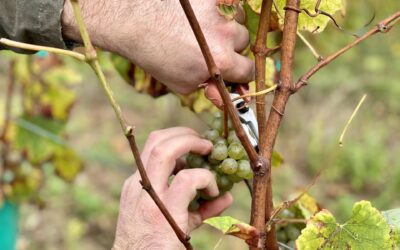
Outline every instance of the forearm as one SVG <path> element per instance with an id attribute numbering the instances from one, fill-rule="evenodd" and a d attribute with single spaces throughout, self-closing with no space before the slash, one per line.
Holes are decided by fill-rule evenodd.
<path id="1" fill-rule="evenodd" d="M 38 0 L 20 1 L 0 0 L 0 37 L 6 38 L 22 42 L 46 46 L 61 48 L 65 48 L 66 46 L 62 37 L 61 28 L 61 14 L 63 7 L 63 0 Z M 18 52 L 25 53 L 29 52 L 0 45 L 0 49 L 11 49 Z"/>

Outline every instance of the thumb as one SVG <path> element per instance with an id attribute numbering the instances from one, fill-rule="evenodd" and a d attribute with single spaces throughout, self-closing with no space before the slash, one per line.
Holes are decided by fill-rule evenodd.
<path id="1" fill-rule="evenodd" d="M 211 79 L 210 79 L 206 81 L 205 94 L 205 95 L 214 105 L 220 109 L 224 108 L 223 107 L 223 102 L 216 85 Z M 238 85 L 232 87 L 234 87 L 235 91 L 239 93 L 239 95 L 243 95 L 249 92 L 249 88 L 248 84 L 236 84 Z M 250 102 L 251 98 L 246 96 L 245 100 L 246 102 Z"/>

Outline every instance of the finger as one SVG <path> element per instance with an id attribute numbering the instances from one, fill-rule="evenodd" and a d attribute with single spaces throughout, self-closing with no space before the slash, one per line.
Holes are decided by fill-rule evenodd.
<path id="1" fill-rule="evenodd" d="M 206 83 L 205 92 L 205 96 L 217 107 L 221 109 L 223 105 L 222 99 L 216 86 L 212 81 L 207 81 Z"/>
<path id="2" fill-rule="evenodd" d="M 167 192 L 166 196 L 169 204 L 174 204 L 172 209 L 177 213 L 186 212 L 190 202 L 195 198 L 198 190 L 203 190 L 204 193 L 212 197 L 218 196 L 219 192 L 218 187 L 214 175 L 210 171 L 206 169 L 186 169 L 179 172 L 174 178 Z"/>
<path id="3" fill-rule="evenodd" d="M 236 29 L 236 35 L 234 41 L 234 50 L 239 53 L 246 49 L 249 44 L 249 33 L 246 27 L 240 24 L 237 24 L 235 25 Z"/>
<path id="4" fill-rule="evenodd" d="M 224 65 L 221 70 L 223 78 L 228 81 L 238 83 L 247 83 L 253 80 L 254 78 L 254 72 L 255 66 L 253 61 L 248 58 L 237 53 L 234 53 L 230 59 L 230 62 L 228 66 Z"/>
<path id="5" fill-rule="evenodd" d="M 167 182 L 169 177 L 172 173 L 175 167 L 176 160 L 187 153 L 191 152 L 203 155 L 209 153 L 212 148 L 212 143 L 209 141 L 201 138 L 197 135 L 187 134 L 172 138 L 171 138 L 155 146 L 151 151 L 148 159 L 147 166 L 147 173 L 152 183 L 155 190 L 159 192 L 165 190 L 167 187 Z"/>
<path id="6" fill-rule="evenodd" d="M 247 84 L 242 84 L 237 86 L 237 92 L 238 92 L 240 96 L 242 96 L 249 93 L 249 85 Z M 251 97 L 245 97 L 243 98 L 246 103 L 249 103 L 251 101 Z"/>
<path id="7" fill-rule="evenodd" d="M 207 85 L 205 89 L 205 96 L 217 107 L 221 109 L 223 108 L 223 102 L 218 90 L 215 84 L 211 82 L 206 82 Z M 236 86 L 235 86 L 239 94 L 242 95 L 247 94 L 249 91 L 248 84 L 240 84 Z M 251 97 L 247 97 L 245 98 L 244 98 L 247 103 L 251 101 Z"/>
<path id="8" fill-rule="evenodd" d="M 233 199 L 232 195 L 228 192 L 225 193 L 225 194 L 221 196 L 216 199 L 202 203 L 199 208 L 198 211 L 200 213 L 202 220 L 219 215 L 221 213 L 231 205 L 233 201 Z"/>
<path id="9" fill-rule="evenodd" d="M 191 128 L 183 127 L 172 127 L 174 128 L 169 128 L 161 130 L 153 131 L 149 136 L 145 144 L 143 151 L 141 155 L 142 160 L 146 168 L 148 158 L 150 154 L 150 153 L 156 145 L 161 144 L 162 142 L 174 137 L 181 135 L 187 134 L 198 135 L 198 133 L 192 129 Z"/>
<path id="10" fill-rule="evenodd" d="M 201 204 L 198 210 L 199 211 L 189 213 L 189 221 L 188 225 L 189 227 L 189 231 L 191 231 L 197 228 L 202 224 L 205 219 L 217 216 L 220 214 L 231 205 L 233 200 L 232 195 L 228 192 L 223 195 L 222 196 L 210 201 L 207 201 Z"/>

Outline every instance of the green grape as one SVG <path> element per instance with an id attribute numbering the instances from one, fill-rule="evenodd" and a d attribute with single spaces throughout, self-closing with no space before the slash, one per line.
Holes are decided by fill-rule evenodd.
<path id="1" fill-rule="evenodd" d="M 286 232 L 286 234 L 289 239 L 294 241 L 295 240 L 298 238 L 301 232 L 299 231 L 301 230 L 296 227 L 297 226 L 292 225 L 288 225 L 285 230 Z"/>
<path id="2" fill-rule="evenodd" d="M 244 179 L 240 177 L 236 174 L 231 174 L 229 175 L 228 176 L 229 180 L 233 183 L 237 183 L 243 180 Z"/>
<path id="3" fill-rule="evenodd" d="M 207 157 L 207 161 L 211 164 L 211 167 L 212 165 L 214 169 L 218 169 L 217 168 L 221 161 L 214 159 L 210 153 Z"/>
<path id="4" fill-rule="evenodd" d="M 288 246 L 293 249 L 296 249 L 296 245 L 294 240 L 290 240 L 292 241 L 287 242 L 287 246 Z"/>
<path id="5" fill-rule="evenodd" d="M 191 201 L 188 208 L 189 211 L 193 212 L 198 210 L 200 206 L 199 201 L 198 203 L 197 199 L 195 199 Z"/>
<path id="6" fill-rule="evenodd" d="M 222 137 L 218 137 L 214 142 L 215 145 L 220 144 L 224 144 L 222 145 L 228 146 L 227 140 Z"/>
<path id="7" fill-rule="evenodd" d="M 230 144 L 228 148 L 228 153 L 229 157 L 234 159 L 237 160 L 243 159 L 245 157 L 246 153 L 243 147 L 240 143 L 234 142 Z"/>
<path id="8" fill-rule="evenodd" d="M 213 166 L 209 163 L 205 161 L 204 161 L 201 166 L 202 169 L 213 170 Z"/>
<path id="9" fill-rule="evenodd" d="M 283 210 L 281 213 L 281 217 L 286 218 L 295 218 L 295 214 L 291 211 L 287 209 Z"/>
<path id="10" fill-rule="evenodd" d="M 285 243 L 289 240 L 287 236 L 285 231 L 283 229 L 278 231 L 277 232 L 277 240 L 282 243 Z"/>
<path id="11" fill-rule="evenodd" d="M 190 153 L 187 156 L 186 160 L 187 164 L 190 168 L 200 168 L 203 164 L 205 162 L 202 156 L 196 154 Z"/>
<path id="12" fill-rule="evenodd" d="M 209 130 L 205 132 L 203 136 L 204 138 L 213 142 L 214 142 L 219 138 L 220 138 L 219 132 L 216 130 Z"/>
<path id="13" fill-rule="evenodd" d="M 215 120 L 216 119 L 223 117 L 222 116 L 221 112 L 215 112 L 213 115 Z"/>
<path id="14" fill-rule="evenodd" d="M 226 175 L 218 175 L 217 182 L 218 187 L 221 193 L 221 194 L 225 192 L 230 190 L 232 188 L 233 184 Z"/>
<path id="15" fill-rule="evenodd" d="M 216 130 L 220 132 L 224 131 L 223 130 L 223 120 L 221 119 L 214 119 L 214 120 L 211 125 L 211 128 Z"/>
<path id="16" fill-rule="evenodd" d="M 236 173 L 238 169 L 238 165 L 236 161 L 236 160 L 230 158 L 226 158 L 220 165 L 219 167 L 223 173 L 228 174 L 228 175 Z"/>
<path id="17" fill-rule="evenodd" d="M 214 145 L 214 146 L 211 153 L 211 158 L 221 161 L 228 157 L 228 150 L 226 146 L 221 144 L 216 144 L 218 145 Z"/>
<path id="18" fill-rule="evenodd" d="M 203 192 L 205 191 L 199 191 L 200 197 L 202 199 L 207 201 L 215 199 L 217 197 L 213 197 L 205 193 Z"/>
<path id="19" fill-rule="evenodd" d="M 229 132 L 227 140 L 229 144 L 233 143 L 234 142 L 239 142 L 240 144 L 240 141 L 237 136 L 234 130 L 233 130 L 229 131 Z"/>
<path id="20" fill-rule="evenodd" d="M 252 179 L 253 177 L 253 172 L 251 168 L 250 164 L 248 160 L 240 160 L 238 163 L 238 169 L 236 175 L 244 179 Z"/>

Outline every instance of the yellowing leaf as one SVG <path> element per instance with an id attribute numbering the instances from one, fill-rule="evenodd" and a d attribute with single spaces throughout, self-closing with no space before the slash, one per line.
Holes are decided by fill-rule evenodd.
<path id="1" fill-rule="evenodd" d="M 54 118 L 60 120 L 65 120 L 69 117 L 69 112 L 76 99 L 75 92 L 63 86 L 63 85 L 52 84 L 47 87 L 45 92 L 40 95 L 40 99 L 42 106 L 42 113 L 46 112 Z M 45 111 L 46 107 L 49 111 Z"/>
<path id="2" fill-rule="evenodd" d="M 205 111 L 213 113 L 219 111 L 205 96 L 203 88 L 199 90 L 186 96 L 181 95 L 179 96 L 181 101 L 182 105 L 187 107 L 196 113 L 200 113 Z"/>
<path id="3" fill-rule="evenodd" d="M 250 6 L 253 11 L 259 14 L 261 11 L 262 2 L 264 1 L 261 0 L 247 0 L 248 5 Z"/>
<path id="4" fill-rule="evenodd" d="M 319 15 L 315 17 L 311 17 L 307 15 L 303 10 L 299 15 L 298 30 L 302 30 L 317 33 L 323 31 L 327 25 L 330 19 L 327 16 L 319 14 Z M 319 9 L 333 16 L 337 11 L 344 9 L 343 0 L 322 0 Z M 285 13 L 284 8 L 286 5 L 286 0 L 275 0 L 278 10 L 273 7 L 273 11 L 278 12 L 279 22 L 282 27 L 284 21 L 284 17 Z M 311 14 L 315 14 L 315 10 L 316 0 L 302 0 L 300 3 L 300 9 L 307 9 Z"/>
<path id="5" fill-rule="evenodd" d="M 73 150 L 65 148 L 59 148 L 56 152 L 53 161 L 52 161 L 56 172 L 58 176 L 59 176 L 64 180 L 69 182 L 73 181 L 78 173 L 82 170 L 83 166 L 82 162 L 78 156 Z"/>
<path id="6" fill-rule="evenodd" d="M 69 85 L 73 85 L 81 83 L 82 79 L 82 75 L 78 72 L 67 66 L 61 65 L 63 66 L 57 66 L 50 69 L 52 70 L 46 71 L 43 75 L 43 79 L 48 83 L 57 83 L 58 85 L 63 84 Z"/>
<path id="7" fill-rule="evenodd" d="M 296 205 L 300 210 L 305 219 L 310 219 L 312 215 L 313 215 L 319 211 L 320 209 L 315 199 L 307 193 L 306 193 L 302 195 L 302 196 L 298 201 Z"/>
<path id="8" fill-rule="evenodd" d="M 351 218 L 343 224 L 339 224 L 331 213 L 327 210 L 323 210 L 315 215 L 307 224 L 306 228 L 302 230 L 302 233 L 296 242 L 297 249 L 302 250 L 320 250 L 337 249 L 360 250 L 372 250 L 381 249 L 388 250 L 392 249 L 393 241 L 390 235 L 390 228 L 382 214 L 367 201 L 360 201 L 353 206 L 353 213 Z"/>

